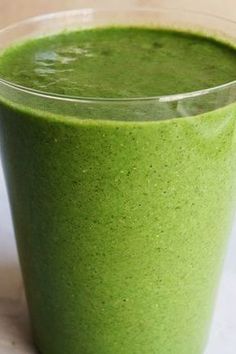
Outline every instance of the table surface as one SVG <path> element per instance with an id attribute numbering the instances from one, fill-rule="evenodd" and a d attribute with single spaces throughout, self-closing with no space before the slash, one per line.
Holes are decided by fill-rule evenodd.
<path id="1" fill-rule="evenodd" d="M 19 266 L 18 262 L 13 230 L 1 164 L 0 161 L 0 354 L 37 354 L 32 342 L 27 309 Z M 236 354 L 236 308 L 235 302 L 236 294 L 236 262 L 235 258 L 236 246 L 236 227 L 233 231 L 230 243 L 229 250 L 225 264 L 223 275 L 216 305 L 214 319 L 208 346 L 205 354 Z M 34 1 L 30 0 L 16 0 L 12 1 L 4 0 L 0 0 L 0 27 L 29 16 L 49 12 L 78 7 L 90 7 L 97 6 L 105 7 L 109 2 L 109 6 L 117 6 L 117 0 L 96 0 L 59 0 L 55 1 L 41 0 Z M 196 1 L 188 0 L 153 0 L 149 1 L 143 0 L 135 0 L 131 1 L 119 0 L 119 6 L 130 6 L 135 5 L 140 6 L 144 5 L 149 7 L 156 6 L 176 7 L 187 8 L 208 12 L 236 20 L 236 5 L 235 0 L 200 0 Z"/>

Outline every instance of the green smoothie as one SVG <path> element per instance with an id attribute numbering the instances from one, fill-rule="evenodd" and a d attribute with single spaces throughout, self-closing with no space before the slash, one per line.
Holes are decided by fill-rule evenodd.
<path id="1" fill-rule="evenodd" d="M 209 113 L 163 120 L 162 110 L 148 103 L 136 122 L 132 115 L 141 108 L 134 100 L 132 107 L 125 105 L 119 121 L 116 116 L 117 107 L 113 100 L 104 108 L 91 102 L 92 109 L 79 108 L 73 100 L 64 106 L 59 98 L 51 104 L 46 98 L 44 107 L 37 108 L 37 96 L 34 105 L 28 106 L 26 100 L 16 103 L 16 96 L 11 100 L 0 91 L 0 143 L 12 210 L 18 247 L 32 323 L 35 342 L 42 354 L 202 354 L 206 343 L 213 308 L 216 289 L 235 208 L 236 167 L 236 102 L 213 111 L 209 100 Z M 228 83 L 236 79 L 236 49 L 220 40 L 174 30 L 119 27 L 66 32 L 21 43 L 4 51 L 0 57 L 0 77 L 19 85 L 46 92 L 74 97 L 128 98 L 167 95 L 201 90 Z M 60 107 L 55 115 L 51 112 L 56 106 Z"/>

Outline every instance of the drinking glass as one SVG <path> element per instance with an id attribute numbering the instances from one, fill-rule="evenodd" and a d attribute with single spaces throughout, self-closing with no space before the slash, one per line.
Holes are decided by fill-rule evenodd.
<path id="1" fill-rule="evenodd" d="M 1 151 L 18 249 L 30 314 L 34 341 L 42 354 L 202 354 L 206 345 L 216 294 L 235 210 L 236 164 L 236 81 L 202 91 L 163 96 L 121 99 L 96 97 L 78 97 L 54 94 L 37 91 L 0 78 L 0 137 Z M 181 10 L 132 8 L 128 9 L 82 9 L 45 15 L 21 22 L 0 31 L 0 51 L 21 41 L 56 33 L 60 31 L 117 25 L 162 27 L 192 31 L 236 44 L 236 23 L 229 20 L 200 13 Z"/>

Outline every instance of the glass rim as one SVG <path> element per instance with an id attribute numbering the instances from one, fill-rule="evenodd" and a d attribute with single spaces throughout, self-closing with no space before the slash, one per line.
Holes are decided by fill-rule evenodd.
<path id="1" fill-rule="evenodd" d="M 78 103 L 115 103 L 145 101 L 155 101 L 163 103 L 173 102 L 190 98 L 194 98 L 216 92 L 225 89 L 230 88 L 236 84 L 236 79 L 232 81 L 208 88 L 189 92 L 165 95 L 132 97 L 123 98 L 115 97 L 91 97 L 71 95 L 57 94 L 56 93 L 38 90 L 6 80 L 0 77 L 0 83 L 19 92 L 43 98 Z M 40 22 L 44 20 L 51 20 L 62 17 L 66 14 L 68 16 L 78 14 L 86 14 L 110 12 L 123 11 L 127 13 L 135 11 L 136 12 L 178 12 L 188 14 L 192 14 L 206 17 L 207 18 L 212 18 L 236 25 L 236 21 L 223 16 L 213 15 L 207 12 L 186 9 L 182 8 L 154 7 L 140 7 L 132 6 L 134 7 L 112 8 L 107 7 L 105 8 L 89 8 L 83 7 L 76 9 L 52 12 L 27 18 L 9 25 L 0 29 L 0 36 L 6 32 L 28 24 Z"/>

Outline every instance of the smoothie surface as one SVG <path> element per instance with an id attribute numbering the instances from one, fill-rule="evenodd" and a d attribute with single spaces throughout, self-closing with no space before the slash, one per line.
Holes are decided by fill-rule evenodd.
<path id="1" fill-rule="evenodd" d="M 236 52 L 234 48 L 222 42 L 199 35 L 190 33 L 164 29 L 137 27 L 109 27 L 96 29 L 79 30 L 72 32 L 64 32 L 54 35 L 21 43 L 6 50 L 0 57 L 0 77 L 18 84 L 38 90 L 71 96 L 125 98 L 131 97 L 156 96 L 190 92 L 209 88 L 233 81 L 236 77 Z"/>

